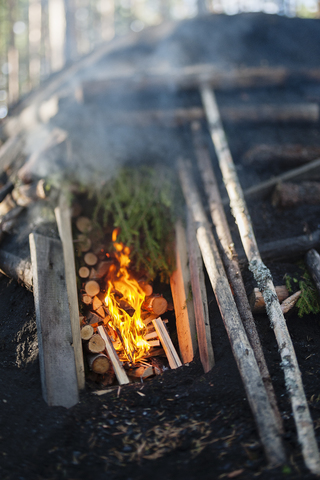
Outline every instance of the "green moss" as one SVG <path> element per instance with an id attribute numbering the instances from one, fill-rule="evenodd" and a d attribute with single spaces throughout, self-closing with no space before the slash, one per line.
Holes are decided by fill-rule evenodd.
<path id="1" fill-rule="evenodd" d="M 303 317 L 303 315 L 313 313 L 311 314 L 316 314 L 320 312 L 320 299 L 319 294 L 309 273 L 306 268 L 305 264 L 302 262 L 298 262 L 299 272 L 295 273 L 292 277 L 287 274 L 284 276 L 286 286 L 289 292 L 292 293 L 298 290 L 301 290 L 301 295 L 297 301 L 296 306 L 298 309 L 298 313 L 299 317 Z"/>

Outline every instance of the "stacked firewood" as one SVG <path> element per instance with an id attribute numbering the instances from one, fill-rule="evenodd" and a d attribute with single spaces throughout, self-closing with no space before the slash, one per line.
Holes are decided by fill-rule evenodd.
<path id="1" fill-rule="evenodd" d="M 99 332 L 98 326 L 103 328 L 110 338 L 116 351 L 121 343 L 121 337 L 109 324 L 112 320 L 112 316 L 105 302 L 108 288 L 108 274 L 116 272 L 119 266 L 116 256 L 111 252 L 107 252 L 101 244 L 95 246 L 95 233 L 91 220 L 83 216 L 78 216 L 75 221 L 76 236 L 75 243 L 79 261 L 78 276 L 80 287 L 80 300 L 82 305 L 81 328 L 81 336 L 83 343 L 83 349 L 91 372 L 103 377 L 99 379 L 104 385 L 112 383 L 114 379 L 113 365 L 105 351 L 105 343 Z M 146 294 L 142 307 L 141 318 L 145 325 L 144 339 L 149 343 L 150 349 L 147 356 L 135 364 L 130 363 L 119 355 L 129 376 L 135 378 L 145 378 L 162 372 L 163 361 L 154 358 L 165 356 L 165 352 L 161 346 L 158 333 L 152 321 L 157 319 L 169 309 L 167 300 L 161 295 L 153 292 L 153 288 L 143 274 L 133 273 L 141 289 Z M 122 293 L 113 288 L 112 292 L 120 308 L 125 311 L 128 315 L 133 316 L 134 312 L 133 307 L 123 299 Z M 160 319 L 163 324 L 169 321 Z"/>

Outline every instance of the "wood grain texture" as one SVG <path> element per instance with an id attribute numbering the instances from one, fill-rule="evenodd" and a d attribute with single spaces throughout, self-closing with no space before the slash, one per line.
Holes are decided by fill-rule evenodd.
<path id="1" fill-rule="evenodd" d="M 105 328 L 102 326 L 98 326 L 97 330 L 105 342 L 107 354 L 113 366 L 115 374 L 120 385 L 128 384 L 129 380 L 127 375 L 120 360 L 119 359 L 117 354 L 114 348 L 111 340 L 107 333 L 105 332 Z"/>
<path id="2" fill-rule="evenodd" d="M 62 245 L 59 240 L 32 233 L 29 238 L 33 272 L 34 297 L 39 347 L 39 355 L 42 390 L 45 401 L 51 406 L 62 406 L 69 408 L 76 404 L 79 400 L 75 360 L 70 317 L 66 284 Z"/>

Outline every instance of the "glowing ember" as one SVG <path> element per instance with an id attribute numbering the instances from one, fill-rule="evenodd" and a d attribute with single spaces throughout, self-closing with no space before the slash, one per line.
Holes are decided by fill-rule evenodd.
<path id="1" fill-rule="evenodd" d="M 141 306 L 145 299 L 145 294 L 136 280 L 130 277 L 127 268 L 130 263 L 130 249 L 121 243 L 116 242 L 118 233 L 118 229 L 113 231 L 112 239 L 116 252 L 115 256 L 119 262 L 120 267 L 118 272 L 116 268 L 110 269 L 107 279 L 108 290 L 106 295 L 105 302 L 109 310 L 111 318 L 107 324 L 117 335 L 118 341 L 115 345 L 116 350 L 120 353 L 122 349 L 125 360 L 134 363 L 146 354 L 150 348 L 148 342 L 143 339 L 145 332 L 145 326 L 141 318 Z"/>

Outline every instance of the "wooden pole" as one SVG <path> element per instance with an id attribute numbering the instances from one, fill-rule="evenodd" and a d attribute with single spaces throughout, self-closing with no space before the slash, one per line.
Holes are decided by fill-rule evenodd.
<path id="1" fill-rule="evenodd" d="M 75 264 L 72 235 L 71 216 L 71 211 L 64 196 L 61 194 L 59 205 L 55 210 L 55 215 L 62 244 L 65 268 L 69 308 L 70 312 L 71 324 L 77 374 L 78 386 L 79 390 L 84 389 L 85 385 L 85 378 L 84 365 L 80 332 L 79 311 L 79 304 L 77 292 L 77 286 Z"/>
<path id="2" fill-rule="evenodd" d="M 236 305 L 256 358 L 267 393 L 277 421 L 277 425 L 279 433 L 283 433 L 283 424 L 270 376 L 255 323 L 248 300 L 242 278 L 237 256 L 230 231 L 222 204 L 220 194 L 208 151 L 201 142 L 200 136 L 198 132 L 198 125 L 193 124 L 193 136 L 197 161 L 208 200 L 212 220 L 216 230 L 220 245 L 220 249 L 223 261 L 229 281 L 232 287 Z"/>
<path id="3" fill-rule="evenodd" d="M 282 360 L 281 364 L 284 372 L 287 390 L 290 398 L 298 435 L 299 442 L 302 448 L 302 453 L 307 467 L 315 474 L 320 474 L 320 458 L 312 422 L 301 378 L 301 374 L 293 346 L 279 302 L 273 285 L 271 273 L 263 263 L 259 251 L 255 238 L 250 218 L 235 168 L 222 125 L 218 109 L 213 91 L 208 86 L 203 86 L 200 90 L 203 104 L 205 109 L 212 140 L 215 148 L 223 178 L 230 200 L 231 209 L 237 223 L 244 249 L 249 262 L 249 266 L 265 299 L 267 312 L 278 343 L 280 353 Z"/>
<path id="4" fill-rule="evenodd" d="M 189 266 L 193 300 L 198 343 L 200 359 L 205 373 L 209 372 L 213 367 L 215 363 L 214 358 L 214 354 L 212 345 L 207 296 L 201 254 L 197 241 L 195 232 L 196 230 L 192 216 L 188 211 L 187 228 L 188 252 L 189 262 Z"/>
<path id="5" fill-rule="evenodd" d="M 235 304 L 219 253 L 198 193 L 192 179 L 190 164 L 179 159 L 179 175 L 185 199 L 195 221 L 197 230 L 197 239 L 208 274 L 230 342 L 235 359 L 247 394 L 248 400 L 257 425 L 258 431 L 268 459 L 271 464 L 283 464 L 285 460 L 285 454 L 277 427 L 277 423 L 266 392 L 255 356 L 248 339 Z"/>

